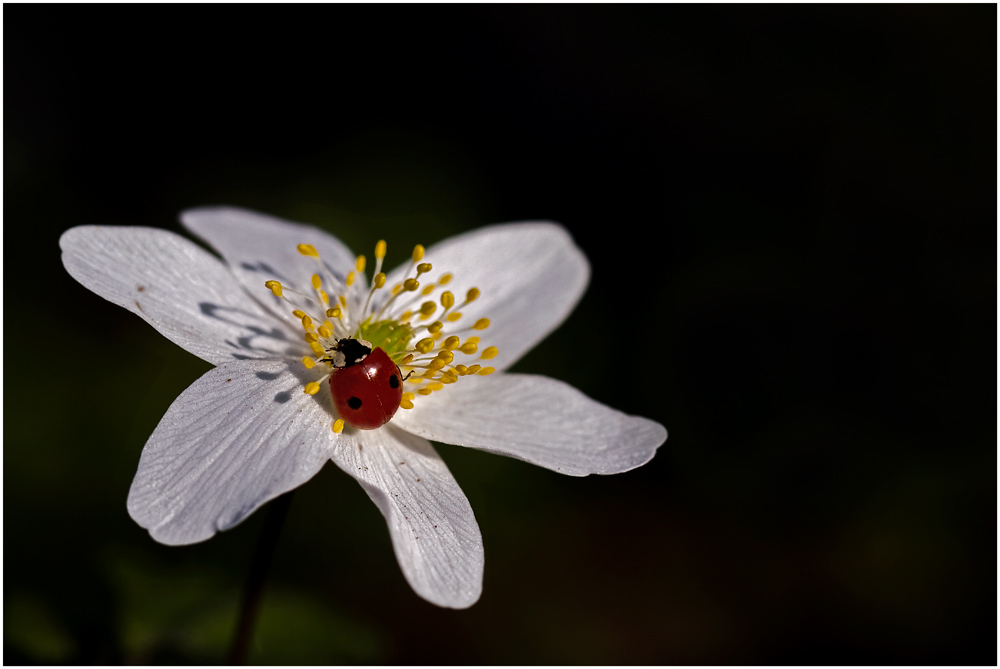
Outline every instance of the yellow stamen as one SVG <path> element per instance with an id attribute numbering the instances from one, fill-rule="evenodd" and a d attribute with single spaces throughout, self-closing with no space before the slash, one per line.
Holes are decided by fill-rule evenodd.
<path id="1" fill-rule="evenodd" d="M 444 285 L 448 283 L 452 279 L 452 275 L 450 274 L 443 274 L 438 281 L 439 284 Z"/>
<path id="2" fill-rule="evenodd" d="M 457 382 L 458 376 L 454 372 L 450 371 L 445 371 L 440 378 L 440 382 L 444 384 L 451 384 Z"/>
<path id="3" fill-rule="evenodd" d="M 484 350 L 480 357 L 483 359 L 491 359 L 496 356 L 499 352 L 496 346 L 491 346 Z"/>
<path id="4" fill-rule="evenodd" d="M 399 406 L 403 409 L 408 409 L 406 410 L 412 409 L 414 405 L 411 400 L 405 399 L 401 399 Z"/>
<path id="5" fill-rule="evenodd" d="M 321 299 L 324 303 L 325 304 L 329 304 L 329 297 L 327 293 L 323 290 L 319 291 Z"/>
<path id="6" fill-rule="evenodd" d="M 366 265 L 366 259 L 364 255 L 359 255 L 356 260 L 356 272 L 360 273 L 364 272 Z"/>
<path id="7" fill-rule="evenodd" d="M 417 342 L 414 348 L 421 353 L 427 353 L 434 348 L 434 343 L 433 339 L 428 338 L 424 338 Z"/>
<path id="8" fill-rule="evenodd" d="M 410 392 L 404 392 L 402 395 L 402 399 L 407 400 L 411 400 L 415 398 L 415 397 L 414 393 Z"/>
<path id="9" fill-rule="evenodd" d="M 339 434 L 344 428 L 344 423 L 343 419 L 338 419 L 333 422 L 332 427 L 332 431 Z"/>
<path id="10" fill-rule="evenodd" d="M 309 244 L 300 244 L 296 247 L 299 253 L 305 256 L 309 256 L 318 258 L 319 254 L 313 245 Z"/>
<path id="11" fill-rule="evenodd" d="M 322 325 L 332 332 L 335 329 L 333 324 L 328 320 L 325 320 Z"/>
<path id="12" fill-rule="evenodd" d="M 441 348 L 448 351 L 458 348 L 460 340 L 459 337 L 453 335 L 446 338 L 442 344 Z"/>
<path id="13" fill-rule="evenodd" d="M 316 364 L 314 360 L 308 357 L 303 357 L 302 360 L 303 365 L 308 369 L 312 369 Z"/>
<path id="14" fill-rule="evenodd" d="M 430 395 L 432 391 L 428 388 L 425 387 L 420 389 L 416 391 L 418 395 L 419 394 L 424 396 L 429 395 Z"/>
<path id="15" fill-rule="evenodd" d="M 397 295 L 402 289 L 402 284 L 395 284 L 391 290 L 392 295 Z"/>
<path id="16" fill-rule="evenodd" d="M 309 345 L 312 351 L 318 356 L 324 356 L 326 352 L 321 345 L 317 342 L 309 342 Z"/>
<path id="17" fill-rule="evenodd" d="M 480 318 L 473 326 L 473 330 L 484 330 L 488 328 L 490 324 L 489 318 Z"/>
<path id="18" fill-rule="evenodd" d="M 443 388 L 443 384 L 438 381 L 433 381 L 426 386 L 426 390 L 434 391 L 439 390 Z"/>
<path id="19" fill-rule="evenodd" d="M 332 334 L 331 329 L 324 326 L 320 326 L 317 331 L 320 337 L 325 338 L 330 338 Z"/>
<path id="20" fill-rule="evenodd" d="M 470 375 L 475 374 L 481 369 L 481 365 L 475 364 L 470 366 L 467 369 L 466 374 Z"/>
<path id="21" fill-rule="evenodd" d="M 307 315 L 301 317 L 303 327 L 307 330 L 311 330 L 314 328 L 312 319 Z"/>
<path id="22" fill-rule="evenodd" d="M 484 367 L 477 374 L 485 376 L 491 374 L 496 370 L 492 367 Z"/>
<path id="23" fill-rule="evenodd" d="M 441 296 L 440 300 L 441 304 L 446 310 L 451 308 L 454 304 L 454 295 L 449 291 L 445 291 Z"/>
<path id="24" fill-rule="evenodd" d="M 314 381 L 306 384 L 304 389 L 304 393 L 310 395 L 314 395 L 318 393 L 320 389 L 320 384 Z"/>
<path id="25" fill-rule="evenodd" d="M 437 354 L 437 358 L 443 361 L 444 363 L 449 364 L 454 360 L 454 354 L 450 351 L 446 350 L 442 350 Z"/>
<path id="26" fill-rule="evenodd" d="M 376 245 L 374 254 L 377 259 L 381 259 L 385 257 L 387 248 L 385 240 L 379 240 Z"/>
<path id="27" fill-rule="evenodd" d="M 477 336 L 472 336 L 468 338 L 467 339 L 465 343 L 467 344 L 471 343 L 473 344 L 477 344 L 482 340 Z"/>
<path id="28" fill-rule="evenodd" d="M 322 284 L 321 277 L 317 274 L 313 274 L 311 280 L 312 285 L 314 289 L 319 290 Z"/>
<path id="29" fill-rule="evenodd" d="M 291 313 L 295 316 L 300 319 L 304 318 L 307 315 L 301 310 L 295 310 Z"/>
<path id="30" fill-rule="evenodd" d="M 411 292 L 417 290 L 420 284 L 416 279 L 411 278 L 404 281 L 403 286 L 404 290 Z"/>
<path id="31" fill-rule="evenodd" d="M 327 310 L 326 315 L 330 318 L 341 318 L 342 313 L 340 308 L 335 307 Z"/>
<path id="32" fill-rule="evenodd" d="M 430 295 L 433 292 L 436 287 L 435 284 L 431 284 L 427 286 L 420 292 L 424 296 Z"/>
<path id="33" fill-rule="evenodd" d="M 340 295 L 339 297 L 338 295 L 338 300 L 342 308 L 347 306 L 347 300 L 345 296 L 344 295 Z"/>
<path id="34" fill-rule="evenodd" d="M 375 289 L 380 289 L 384 286 L 386 281 L 386 277 L 385 273 L 380 272 L 374 277 L 373 282 Z"/>
<path id="35" fill-rule="evenodd" d="M 464 365 L 458 364 L 460 365 L 455 365 L 455 370 L 461 375 L 465 375 L 467 372 L 468 368 Z"/>
<path id="36" fill-rule="evenodd" d="M 461 346 L 460 346 L 458 350 L 465 354 L 474 354 L 477 350 L 477 344 L 473 342 L 467 342 Z"/>
<path id="37" fill-rule="evenodd" d="M 403 322 L 407 322 L 413 316 L 413 312 L 411 311 L 405 311 L 400 317 L 400 321 Z"/>
<path id="38" fill-rule="evenodd" d="M 432 370 L 440 370 L 444 368 L 446 364 L 445 361 L 438 358 L 435 358 L 428 363 L 427 367 Z"/>
<path id="39" fill-rule="evenodd" d="M 460 312 L 454 312 L 450 314 L 445 318 L 450 322 L 454 322 L 458 320 L 462 317 L 462 313 Z"/>
<path id="40" fill-rule="evenodd" d="M 282 297 L 282 288 L 281 284 L 277 281 L 273 280 L 265 281 L 265 287 L 271 290 L 273 294 L 277 297 Z"/>
<path id="41" fill-rule="evenodd" d="M 438 306 L 432 301 L 427 301 L 422 304 L 419 310 L 422 316 L 427 317 L 431 316 Z"/>
<path id="42" fill-rule="evenodd" d="M 412 360 L 413 360 L 414 356 L 411 352 L 411 354 L 407 354 L 401 361 L 400 364 L 405 365 L 409 364 Z"/>
<path id="43" fill-rule="evenodd" d="M 414 247 L 412 254 L 412 258 L 413 262 L 419 262 L 423 258 L 425 249 L 422 245 L 418 244 Z"/>
<path id="44" fill-rule="evenodd" d="M 311 332 L 305 332 L 304 335 L 304 340 L 309 343 L 313 343 L 318 342 L 318 338 L 316 334 Z"/>
<path id="45" fill-rule="evenodd" d="M 468 290 L 466 299 L 466 303 L 470 303 L 474 301 L 478 298 L 480 294 L 480 290 L 474 287 Z"/>
<path id="46" fill-rule="evenodd" d="M 345 285 L 350 286 L 353 284 L 355 276 L 354 272 L 349 272 L 345 280 Z"/>

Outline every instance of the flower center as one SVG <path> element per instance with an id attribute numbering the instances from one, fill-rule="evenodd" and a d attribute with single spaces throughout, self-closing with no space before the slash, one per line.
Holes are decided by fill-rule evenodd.
<path id="1" fill-rule="evenodd" d="M 418 244 L 413 250 L 403 281 L 393 286 L 384 298 L 386 275 L 381 271 L 387 243 L 379 241 L 375 248 L 375 266 L 371 290 L 363 290 L 366 257 L 362 255 L 356 259 L 354 270 L 340 280 L 322 260 L 316 248 L 309 244 L 298 244 L 297 251 L 315 263 L 316 271 L 311 278 L 312 292 L 303 292 L 274 280 L 265 281 L 265 287 L 290 306 L 292 315 L 301 322 L 304 341 L 315 355 L 302 357 L 302 364 L 309 370 L 316 369 L 318 378 L 305 384 L 304 393 L 313 395 L 319 392 L 322 383 L 339 367 L 337 354 L 344 339 L 355 339 L 372 348 L 381 348 L 399 368 L 404 379 L 415 388 L 413 392 L 403 392 L 398 407 L 412 409 L 416 400 L 457 382 L 461 376 L 492 374 L 494 367 L 456 362 L 457 356 L 465 356 L 464 361 L 489 360 L 498 354 L 497 347 L 489 346 L 480 351 L 481 337 L 468 334 L 488 329 L 490 320 L 483 317 L 471 324 L 462 323 L 461 309 L 481 296 L 478 288 L 470 288 L 460 304 L 450 290 L 441 290 L 436 299 L 426 299 L 452 281 L 451 273 L 443 273 L 433 282 L 420 279 L 433 271 L 433 265 L 423 261 L 424 247 Z M 342 416 L 333 422 L 332 431 L 340 432 L 345 424 Z"/>

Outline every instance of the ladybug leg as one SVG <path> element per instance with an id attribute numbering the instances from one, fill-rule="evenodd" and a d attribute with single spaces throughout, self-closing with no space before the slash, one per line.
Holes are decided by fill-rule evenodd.
<path id="1" fill-rule="evenodd" d="M 406 381 L 414 372 L 416 370 L 410 370 L 406 376 L 402 376 L 400 371 L 399 371 L 397 365 L 397 369 L 399 372 L 401 377 L 402 381 Z"/>

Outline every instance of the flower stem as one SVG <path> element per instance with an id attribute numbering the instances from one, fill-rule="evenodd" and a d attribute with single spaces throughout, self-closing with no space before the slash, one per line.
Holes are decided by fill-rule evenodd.
<path id="1" fill-rule="evenodd" d="M 243 592 L 237 629 L 230 651 L 228 664 L 232 666 L 243 665 L 246 658 L 264 585 L 280 532 L 287 514 L 293 496 L 294 490 L 277 497 L 269 504 L 264 526 L 259 537 Z"/>

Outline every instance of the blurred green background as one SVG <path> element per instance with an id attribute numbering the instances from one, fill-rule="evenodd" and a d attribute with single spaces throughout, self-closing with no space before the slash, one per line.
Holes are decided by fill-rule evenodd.
<path id="1" fill-rule="evenodd" d="M 127 517 L 125 499 L 143 444 L 173 399 L 209 367 L 77 284 L 61 268 L 57 240 L 64 229 L 83 224 L 155 226 L 180 231 L 175 215 L 192 205 L 233 204 L 321 226 L 361 253 L 387 238 L 392 262 L 412 246 L 502 220 L 549 219 L 565 224 L 593 264 L 592 286 L 569 321 L 514 368 L 566 380 L 601 402 L 663 422 L 671 436 L 651 464 L 622 476 L 570 478 L 499 456 L 439 446 L 480 520 L 487 555 L 483 598 L 466 612 L 437 609 L 412 593 L 395 562 L 384 521 L 358 485 L 331 465 L 297 491 L 277 548 L 249 660 L 285 664 L 785 664 L 996 664 L 995 6 L 474 6 L 91 6 L 4 7 L 4 301 L 4 663 L 216 663 L 224 660 L 236 622 L 237 602 L 265 513 L 203 544 L 175 549 L 157 544 Z"/>

